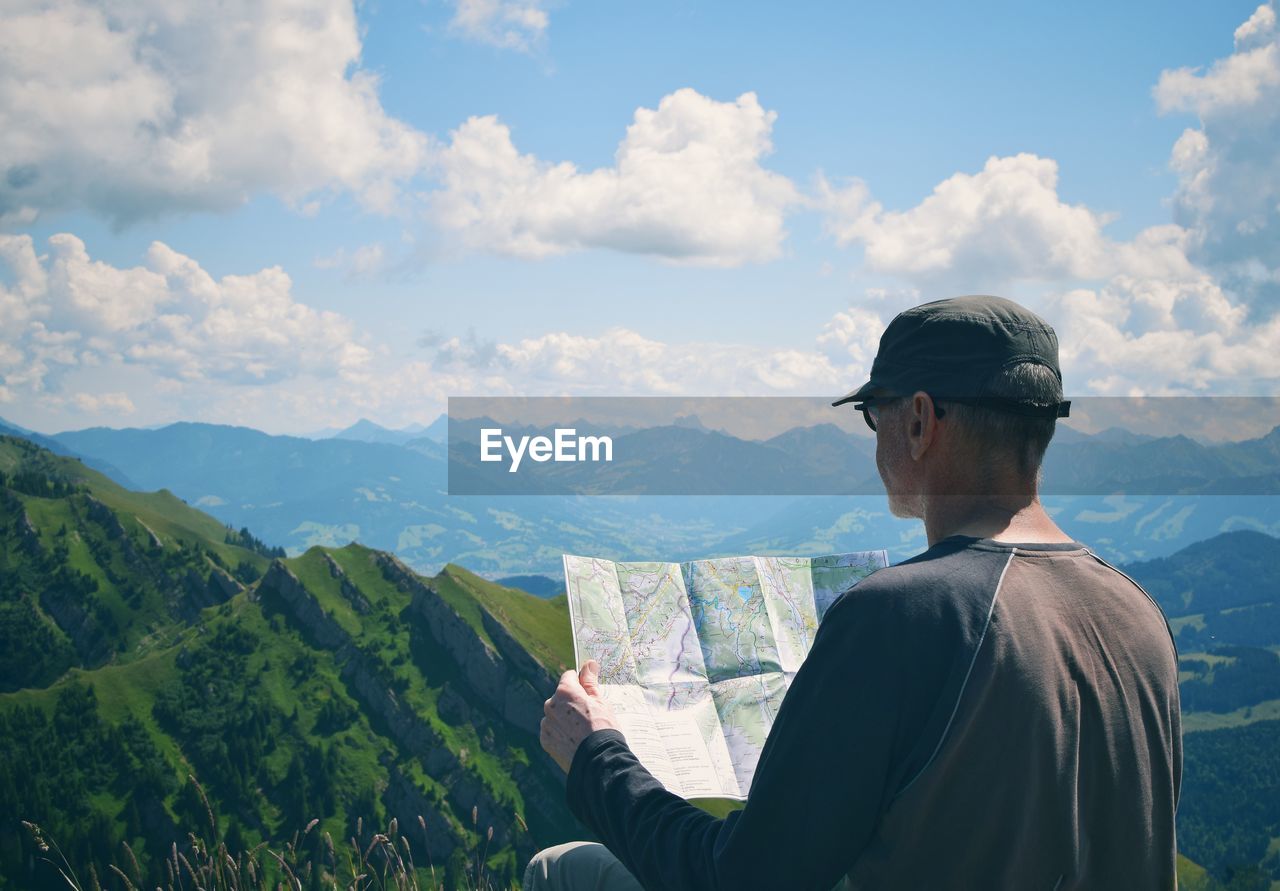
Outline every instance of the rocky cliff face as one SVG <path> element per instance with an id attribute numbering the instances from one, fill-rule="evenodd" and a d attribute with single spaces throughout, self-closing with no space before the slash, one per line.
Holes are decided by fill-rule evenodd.
<path id="1" fill-rule="evenodd" d="M 476 808 L 480 830 L 494 826 L 494 846 L 511 844 L 523 858 L 536 850 L 527 835 L 516 833 L 510 805 L 496 799 L 467 763 L 467 753 L 454 751 L 426 718 L 401 702 L 385 680 L 385 668 L 359 647 L 283 562 L 275 560 L 257 586 L 258 597 L 277 595 L 304 631 L 320 646 L 334 653 L 348 691 L 383 723 L 399 747 L 417 756 L 427 774 L 449 790 L 447 803 L 430 801 L 397 771 L 392 787 L 383 794 L 384 803 L 402 826 L 415 824 L 420 813 L 435 830 L 432 852 L 444 858 L 459 843 L 456 834 L 445 835 L 445 828 Z M 411 596 L 410 619 L 421 622 L 435 646 L 446 652 L 458 668 L 458 683 L 445 683 L 438 706 L 442 718 L 451 723 L 469 723 L 482 733 L 496 720 L 537 736 L 543 701 L 554 687 L 546 673 L 496 621 L 485 627 L 499 647 L 495 648 L 471 627 L 430 586 L 392 556 L 376 552 L 375 559 L 387 579 Z M 546 823 L 564 822 L 563 775 L 542 752 L 542 762 L 521 767 L 517 781 L 529 807 Z M 348 581 L 338 565 L 330 559 L 330 576 Z"/>
<path id="2" fill-rule="evenodd" d="M 207 587 L 219 603 L 224 602 L 244 590 L 244 586 L 220 567 L 211 566 Z"/>
<path id="3" fill-rule="evenodd" d="M 326 553 L 323 556 L 331 577 L 339 580 L 341 594 L 358 614 L 367 615 L 370 611 L 370 605 L 367 599 L 355 583 L 348 578 L 345 571 L 330 554 Z"/>
<path id="4" fill-rule="evenodd" d="M 225 602 L 245 588 L 242 584 L 206 558 L 207 576 L 202 574 L 194 567 L 189 567 L 184 575 L 183 582 L 185 597 L 178 605 L 178 613 L 190 620 L 194 619 L 201 609 L 218 605 Z"/>
<path id="5" fill-rule="evenodd" d="M 486 612 L 481 612 L 482 626 L 493 644 L 480 635 L 432 588 L 393 555 L 379 552 L 376 559 L 385 577 L 413 597 L 412 608 L 427 624 L 436 640 L 450 653 L 461 668 L 468 685 L 476 696 L 514 726 L 537 736 L 542 715 L 542 703 L 554 690 L 556 681 L 510 634 L 502 625 Z"/>
<path id="6" fill-rule="evenodd" d="M 41 593 L 39 601 L 41 607 L 69 638 L 81 663 L 86 666 L 95 667 L 104 663 L 111 654 L 110 642 L 97 616 L 87 608 L 87 602 L 79 592 L 61 586 L 55 582 L 48 585 Z"/>
<path id="7" fill-rule="evenodd" d="M 21 506 L 17 499 L 12 499 L 20 511 L 19 533 L 22 548 L 28 553 L 34 555 L 40 551 L 39 535 L 26 511 Z"/>
<path id="8" fill-rule="evenodd" d="M 113 510 L 91 495 L 83 495 L 86 506 L 86 514 L 88 518 L 102 527 L 106 533 L 109 540 L 127 539 L 127 534 L 123 526 Z M 125 547 L 125 554 L 133 557 L 131 542 L 122 542 Z"/>

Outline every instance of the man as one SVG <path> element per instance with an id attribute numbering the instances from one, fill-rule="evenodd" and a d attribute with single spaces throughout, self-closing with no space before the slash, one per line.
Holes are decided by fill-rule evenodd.
<path id="1" fill-rule="evenodd" d="M 1182 765 L 1176 650 L 1163 613 L 1136 583 L 1058 528 L 1037 499 L 1040 465 L 1058 417 L 1065 416 L 1056 334 L 1044 320 L 1012 301 L 974 295 L 927 303 L 899 314 L 884 331 L 868 382 L 832 405 L 854 402 L 876 434 L 876 462 L 894 515 L 922 519 L 929 549 L 866 578 L 832 604 L 774 720 L 744 808 L 718 820 L 666 791 L 634 758 L 596 686 L 598 665 L 566 673 L 545 708 L 541 743 L 568 772 L 568 805 L 605 845 L 576 843 L 543 851 L 528 865 L 526 888 L 773 889 L 887 888 L 1138 889 L 1175 887 L 1175 819 Z"/>

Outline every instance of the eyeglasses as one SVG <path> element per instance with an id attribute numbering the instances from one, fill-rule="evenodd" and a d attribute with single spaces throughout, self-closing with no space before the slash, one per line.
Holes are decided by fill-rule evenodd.
<path id="1" fill-rule="evenodd" d="M 872 431 L 876 431 L 880 408 L 885 405 L 909 397 L 898 395 L 881 397 L 869 397 L 854 406 L 856 410 L 861 411 L 868 426 Z M 935 402 L 934 407 L 935 417 L 939 419 L 944 418 L 945 410 Z"/>
<path id="2" fill-rule="evenodd" d="M 978 396 L 945 396 L 944 401 L 994 408 L 1000 411 L 1029 417 L 1055 419 L 1069 416 L 1070 401 L 1062 401 L 1054 403 L 1042 403 L 1028 402 L 1018 397 Z M 900 395 L 879 396 L 869 396 L 853 406 L 856 410 L 861 411 L 868 426 L 872 431 L 876 431 L 880 408 L 884 405 L 908 397 Z M 939 420 L 945 416 L 945 410 L 934 400 L 934 416 Z"/>

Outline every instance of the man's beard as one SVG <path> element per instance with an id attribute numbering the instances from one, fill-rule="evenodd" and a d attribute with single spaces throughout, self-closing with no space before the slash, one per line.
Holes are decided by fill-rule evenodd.
<path id="1" fill-rule="evenodd" d="M 914 519 L 919 517 L 918 512 L 914 509 L 914 505 L 901 496 L 887 491 L 889 509 L 892 516 L 905 519 Z"/>
<path id="2" fill-rule="evenodd" d="M 893 474 L 886 473 L 886 469 L 890 469 L 901 466 L 904 456 L 896 454 L 897 446 L 891 443 L 896 441 L 878 442 L 877 459 L 877 468 L 886 491 L 890 513 L 896 518 L 911 519 L 920 517 L 914 498 L 902 493 L 894 493 L 893 488 Z"/>

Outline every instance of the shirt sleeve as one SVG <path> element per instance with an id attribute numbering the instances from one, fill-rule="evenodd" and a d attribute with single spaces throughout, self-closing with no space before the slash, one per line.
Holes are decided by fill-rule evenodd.
<path id="1" fill-rule="evenodd" d="M 832 604 L 816 634 L 812 649 L 792 680 L 764 746 L 744 808 L 719 820 L 670 792 L 639 763 L 618 730 L 598 730 L 584 740 L 571 762 L 567 787 L 568 805 L 647 889 L 829 889 L 838 882 L 870 840 L 880 816 L 896 786 L 903 650 L 902 625 L 882 591 L 862 595 L 856 587 Z"/>

